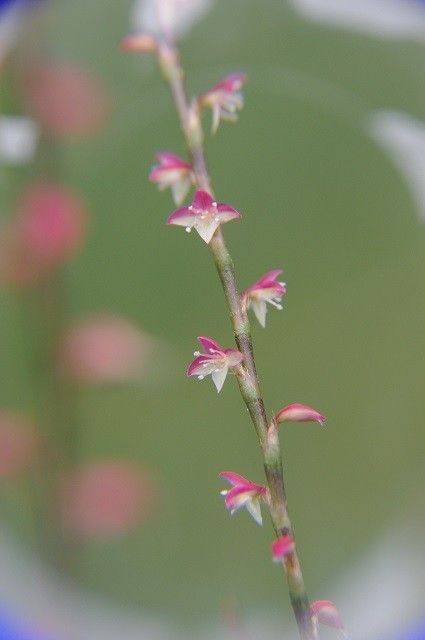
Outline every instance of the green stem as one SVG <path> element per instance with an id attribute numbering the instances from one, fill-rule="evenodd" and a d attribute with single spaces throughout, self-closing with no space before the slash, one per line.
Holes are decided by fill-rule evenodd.
<path id="1" fill-rule="evenodd" d="M 276 535 L 294 535 L 288 511 L 279 441 L 275 424 L 269 426 L 257 374 L 248 318 L 238 290 L 233 262 L 225 242 L 221 229 L 218 228 L 209 244 L 222 285 L 228 306 L 236 344 L 245 357 L 237 377 L 240 391 L 256 431 L 263 457 L 264 467 L 270 493 L 270 512 Z M 197 187 L 214 195 L 207 167 L 203 145 L 203 133 L 199 109 L 196 102 L 190 104 L 185 85 L 185 74 L 180 62 L 179 52 L 171 42 L 161 42 L 159 48 L 159 60 L 161 68 L 168 83 L 178 112 L 181 127 L 192 161 Z M 318 634 L 310 614 L 310 606 L 304 583 L 300 563 L 295 549 L 283 562 L 291 600 L 301 640 L 318 640 Z"/>

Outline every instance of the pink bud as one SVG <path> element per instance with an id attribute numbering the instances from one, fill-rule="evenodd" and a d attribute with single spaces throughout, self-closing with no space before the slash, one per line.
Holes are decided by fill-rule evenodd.
<path id="1" fill-rule="evenodd" d="M 282 561 L 286 557 L 294 551 L 295 547 L 295 542 L 291 536 L 287 535 L 283 535 L 276 539 L 272 544 L 272 558 L 274 562 L 278 563 Z"/>
<path id="2" fill-rule="evenodd" d="M 98 80 L 86 71 L 70 64 L 54 62 L 43 60 L 34 64 L 25 78 L 24 95 L 29 109 L 32 114 L 49 132 L 60 137 L 65 136 L 71 136 L 84 137 L 96 131 L 104 124 L 108 110 L 108 100 L 105 93 Z"/>
<path id="3" fill-rule="evenodd" d="M 152 353 L 153 340 L 124 318 L 106 314 L 92 317 L 82 321 L 71 328 L 65 336 L 59 353 L 60 365 L 65 374 L 82 383 L 100 384 L 115 383 L 124 383 L 138 378 L 149 370 Z"/>
<path id="4" fill-rule="evenodd" d="M 298 403 L 293 403 L 284 407 L 275 415 L 274 420 L 277 424 L 288 421 L 299 422 L 311 421 L 320 423 L 323 427 L 326 418 L 318 412 L 309 406 Z"/>
<path id="5" fill-rule="evenodd" d="M 110 460 L 94 462 L 67 475 L 63 481 L 60 494 L 63 525 L 70 533 L 80 536 L 112 536 L 124 534 L 151 515 L 156 492 L 150 474 L 146 471 L 127 461 Z"/>
<path id="6" fill-rule="evenodd" d="M 311 615 L 316 618 L 318 623 L 321 624 L 332 627 L 341 631 L 344 631 L 344 625 L 337 609 L 333 602 L 326 600 L 317 600 L 310 605 Z"/>
<path id="7" fill-rule="evenodd" d="M 80 248 L 85 236 L 86 224 L 86 212 L 82 201 L 74 194 L 61 185 L 50 183 L 37 183 L 28 189 L 22 202 L 20 218 L 18 222 L 19 233 L 24 250 L 28 251 L 34 259 L 46 265 L 61 262 L 74 254 L 76 250 Z"/>
<path id="8" fill-rule="evenodd" d="M 144 33 L 136 33 L 134 34 L 130 34 L 123 38 L 120 43 L 120 48 L 124 51 L 146 53 L 152 53 L 156 51 L 157 47 L 157 41 L 151 35 Z"/>
<path id="9" fill-rule="evenodd" d="M 28 470 L 36 458 L 37 446 L 37 439 L 35 427 L 29 420 L 22 415 L 1 411 L 0 414 L 0 478 L 18 475 Z"/>

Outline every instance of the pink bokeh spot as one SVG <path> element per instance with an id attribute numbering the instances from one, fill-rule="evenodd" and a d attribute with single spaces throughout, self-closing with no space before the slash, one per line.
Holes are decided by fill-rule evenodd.
<path id="1" fill-rule="evenodd" d="M 105 122 L 109 109 L 109 100 L 98 79 L 87 71 L 69 63 L 40 60 L 34 64 L 25 77 L 24 86 L 24 94 L 28 109 L 35 119 L 52 134 L 61 137 L 85 137 L 97 131 Z"/>
<path id="2" fill-rule="evenodd" d="M 64 337 L 59 354 L 60 366 L 64 373 L 80 383 L 103 384 L 124 383 L 136 380 L 149 371 L 152 356 L 153 340 L 140 329 L 124 318 L 119 316 L 106 314 L 89 317 L 71 327 Z"/>
<path id="3" fill-rule="evenodd" d="M 60 495 L 63 526 L 69 533 L 84 537 L 105 537 L 123 535 L 149 518 L 157 500 L 157 490 L 149 473 L 129 461 L 105 460 L 90 463 L 65 477 L 62 483 Z"/>
<path id="4" fill-rule="evenodd" d="M 0 478 L 5 478 L 17 476 L 29 470 L 32 465 L 36 462 L 38 449 L 38 439 L 36 429 L 33 423 L 24 416 L 17 413 L 13 413 L 8 411 L 0 411 Z"/>
<path id="5" fill-rule="evenodd" d="M 75 255 L 84 243 L 87 227 L 87 213 L 84 203 L 76 194 L 60 184 L 45 182 L 37 182 L 27 188 L 18 204 L 16 216 L 2 229 L 0 240 L 1 246 L 0 276 L 3 282 L 16 286 L 31 284 L 65 263 Z"/>

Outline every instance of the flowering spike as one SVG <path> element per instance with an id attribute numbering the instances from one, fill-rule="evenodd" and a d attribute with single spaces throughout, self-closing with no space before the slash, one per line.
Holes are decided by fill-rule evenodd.
<path id="1" fill-rule="evenodd" d="M 310 607 L 311 615 L 317 622 L 317 623 L 332 627 L 340 631 L 343 637 L 347 637 L 341 617 L 334 603 L 328 600 L 318 600 L 311 603 Z"/>
<path id="2" fill-rule="evenodd" d="M 167 224 L 172 224 L 185 227 L 189 231 L 194 227 L 203 240 L 208 244 L 211 240 L 216 230 L 220 225 L 236 218 L 240 218 L 241 214 L 235 209 L 229 205 L 215 202 L 206 191 L 198 190 L 195 195 L 191 205 L 176 210 L 167 218 Z"/>
<path id="3" fill-rule="evenodd" d="M 261 500 L 268 502 L 268 490 L 265 486 L 253 483 L 237 473 L 230 471 L 224 471 L 218 475 L 230 483 L 232 487 L 230 490 L 225 489 L 220 492 L 225 499 L 225 506 L 230 511 L 231 515 L 244 506 L 260 527 L 262 524 L 262 517 L 260 504 Z"/>
<path id="4" fill-rule="evenodd" d="M 287 535 L 283 535 L 276 539 L 272 544 L 272 556 L 273 562 L 278 563 L 282 562 L 282 560 L 294 551 L 295 547 L 295 541 L 291 536 Z"/>
<path id="5" fill-rule="evenodd" d="M 267 308 L 266 302 L 274 306 L 279 310 L 282 310 L 281 300 L 286 292 L 286 284 L 275 280 L 282 272 L 282 270 L 275 270 L 265 274 L 256 282 L 245 290 L 242 295 L 242 300 L 247 309 L 252 308 L 261 326 L 265 327 Z"/>
<path id="6" fill-rule="evenodd" d="M 275 415 L 274 420 L 277 424 L 288 421 L 293 422 L 302 422 L 309 421 L 318 422 L 322 427 L 327 419 L 317 411 L 309 406 L 298 403 L 294 403 L 285 406 Z"/>
<path id="7" fill-rule="evenodd" d="M 239 365 L 243 359 L 243 355 L 238 351 L 234 349 L 225 349 L 211 338 L 200 336 L 198 340 L 204 350 L 204 353 L 195 352 L 195 359 L 188 365 L 187 372 L 187 376 L 196 376 L 201 379 L 210 374 L 218 392 L 220 392 L 230 368 L 231 369 Z"/>
<path id="8" fill-rule="evenodd" d="M 124 51 L 129 52 L 152 53 L 156 51 L 157 47 L 157 41 L 150 35 L 146 33 L 133 33 L 135 34 L 130 34 L 123 38 L 120 43 L 120 48 Z"/>
<path id="9" fill-rule="evenodd" d="M 246 74 L 242 73 L 234 73 L 227 76 L 205 93 L 200 96 L 198 100 L 201 107 L 209 107 L 212 111 L 212 133 L 214 134 L 217 130 L 221 119 L 233 122 L 237 120 L 237 112 L 242 109 L 244 101 L 240 90 L 246 80 Z"/>
<path id="10" fill-rule="evenodd" d="M 171 189 L 174 201 L 177 205 L 181 204 L 194 181 L 194 177 L 191 164 L 187 162 L 180 157 L 167 151 L 157 153 L 156 157 L 159 163 L 153 167 L 149 175 L 149 180 L 157 184 L 160 191 L 169 187 Z"/>

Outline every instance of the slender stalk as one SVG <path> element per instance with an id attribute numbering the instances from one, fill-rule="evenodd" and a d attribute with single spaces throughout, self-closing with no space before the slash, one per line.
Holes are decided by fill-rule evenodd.
<path id="1" fill-rule="evenodd" d="M 220 226 L 209 244 L 222 285 L 229 310 L 237 348 L 244 354 L 244 361 L 237 374 L 239 388 L 256 431 L 263 457 L 264 467 L 270 493 L 270 512 L 276 535 L 294 535 L 288 512 L 280 447 L 276 426 L 273 422 L 269 427 L 256 369 L 249 321 L 237 287 L 234 265 L 226 245 Z M 199 109 L 196 103 L 190 103 L 185 86 L 185 74 L 180 62 L 179 52 L 170 41 L 160 43 L 158 56 L 161 68 L 170 88 L 180 120 L 180 124 L 192 161 L 197 187 L 214 196 L 206 161 L 203 145 L 203 133 Z M 310 614 L 310 606 L 304 583 L 300 564 L 296 549 L 283 561 L 291 600 L 301 640 L 317 640 L 318 634 Z"/>

